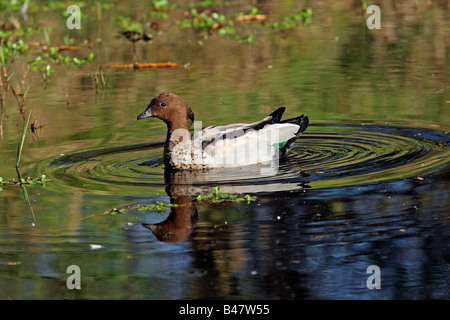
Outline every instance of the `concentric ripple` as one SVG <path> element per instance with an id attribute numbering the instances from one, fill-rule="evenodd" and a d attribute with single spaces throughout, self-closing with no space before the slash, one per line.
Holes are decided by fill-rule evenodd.
<path id="1" fill-rule="evenodd" d="M 280 162 L 276 169 L 268 174 L 262 174 L 261 167 L 252 167 L 192 173 L 178 173 L 170 183 L 201 186 L 221 185 L 225 188 L 232 185 L 232 192 L 250 192 L 291 190 L 307 186 L 311 188 L 326 188 L 373 183 L 423 176 L 437 171 L 450 164 L 449 137 L 447 133 L 430 130 L 374 125 L 361 125 L 311 125 L 306 133 L 298 140 L 287 159 Z M 166 184 L 163 162 L 163 142 L 96 149 L 70 154 L 48 160 L 41 165 L 38 171 L 68 186 L 105 192 L 114 191 L 136 195 L 136 188 L 145 187 L 145 194 L 162 192 Z"/>
<path id="2" fill-rule="evenodd" d="M 301 144 L 296 144 L 295 153 L 291 159 L 300 165 L 304 173 L 310 174 L 311 180 L 322 181 L 314 185 L 317 187 L 330 187 L 378 182 L 412 177 L 416 177 L 430 173 L 449 163 L 450 151 L 448 147 L 450 139 L 447 134 L 429 130 L 385 126 L 369 125 L 334 126 L 324 125 L 315 127 L 320 132 L 312 132 L 305 136 Z"/>

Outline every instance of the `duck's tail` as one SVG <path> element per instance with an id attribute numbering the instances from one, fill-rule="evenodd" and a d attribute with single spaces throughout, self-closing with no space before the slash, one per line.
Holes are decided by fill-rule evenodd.
<path id="1" fill-rule="evenodd" d="M 301 133 L 305 131 L 308 126 L 309 122 L 309 118 L 306 116 L 305 116 L 302 114 L 301 116 L 294 118 L 286 120 L 280 121 L 280 123 L 290 123 L 299 125 L 300 128 L 299 129 L 296 135 L 297 139 L 301 134 Z"/>
<path id="2" fill-rule="evenodd" d="M 281 122 L 281 118 L 286 108 L 284 107 L 280 107 L 270 114 L 266 119 L 271 119 L 267 122 L 270 124 L 279 123 Z M 293 120 L 292 118 L 291 120 Z"/>
<path id="3" fill-rule="evenodd" d="M 295 124 L 299 126 L 299 128 L 295 136 L 295 137 L 292 138 L 286 141 L 279 151 L 279 157 L 280 159 L 285 157 L 289 152 L 292 148 L 297 138 L 305 131 L 308 126 L 309 122 L 309 120 L 307 116 L 301 115 L 301 116 L 294 118 L 281 121 L 278 123 L 288 123 Z"/>

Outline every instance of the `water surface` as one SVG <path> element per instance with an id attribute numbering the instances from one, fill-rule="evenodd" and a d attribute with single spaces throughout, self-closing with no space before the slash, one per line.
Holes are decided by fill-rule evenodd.
<path id="1" fill-rule="evenodd" d="M 150 43 L 136 43 L 136 55 L 141 62 L 177 62 L 180 68 L 151 70 L 105 69 L 106 87 L 95 85 L 96 63 L 78 68 L 55 65 L 55 72 L 44 82 L 38 72 L 30 72 L 32 83 L 21 114 L 14 97 L 7 95 L 2 113 L 2 136 L 0 142 L 0 176 L 6 179 L 15 177 L 15 157 L 25 115 L 30 110 L 39 129 L 28 133 L 20 168 L 24 176 L 38 177 L 44 173 L 51 180 L 45 185 L 5 185 L 0 193 L 0 299 L 449 299 L 450 220 L 449 189 L 450 158 L 449 9 L 447 4 L 422 3 L 411 8 L 405 0 L 395 8 L 382 4 L 382 30 L 367 30 L 361 8 L 352 2 L 264 1 L 257 6 L 275 20 L 310 6 L 315 15 L 310 26 L 283 31 L 269 30 L 259 25 L 244 27 L 244 31 L 256 35 L 257 43 L 250 45 L 222 36 L 178 27 L 175 22 L 185 16 L 187 1 L 175 1 L 181 7 L 171 10 L 167 19 L 141 15 L 148 4 L 102 8 L 101 24 L 97 23 L 96 7 L 82 7 L 88 14 L 81 30 L 68 31 L 60 11 L 30 10 L 28 23 L 52 28 L 52 43 L 62 43 L 65 34 L 90 46 L 78 52 L 82 55 L 93 51 L 102 64 L 135 63 L 132 43 L 116 35 L 120 28 L 115 17 L 122 15 L 160 24 Z M 154 95 L 166 91 L 177 93 L 189 103 L 203 126 L 260 120 L 279 106 L 287 106 L 285 117 L 307 114 L 311 124 L 289 155 L 271 175 L 261 176 L 258 168 L 200 173 L 172 173 L 164 169 L 162 158 L 165 124 L 157 119 L 135 120 Z M 224 192 L 256 195 L 256 202 L 215 204 L 196 201 L 196 195 L 211 192 L 216 185 Z M 67 266 L 77 264 L 82 271 L 81 290 L 67 290 Z M 381 289 L 368 290 L 366 268 L 376 264 L 381 270 Z M 227 14 L 246 10 L 249 3 L 244 1 L 229 5 L 220 4 L 210 8 Z M 180 205 L 162 212 L 135 209 L 138 205 L 154 204 L 158 201 Z M 40 51 L 33 51 L 15 61 L 18 81 L 22 63 Z M 113 208 L 129 208 L 128 213 L 112 215 L 103 213 Z M 43 41 L 42 32 L 26 39 Z"/>

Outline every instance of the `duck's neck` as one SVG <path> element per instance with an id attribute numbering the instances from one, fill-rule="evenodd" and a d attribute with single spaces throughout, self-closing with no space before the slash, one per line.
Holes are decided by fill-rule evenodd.
<path id="1" fill-rule="evenodd" d="M 186 117 L 177 117 L 179 118 L 175 118 L 170 121 L 166 121 L 167 126 L 168 130 L 168 134 L 176 131 L 181 129 L 182 130 L 189 130 L 189 129 L 191 125 L 191 121 Z"/>

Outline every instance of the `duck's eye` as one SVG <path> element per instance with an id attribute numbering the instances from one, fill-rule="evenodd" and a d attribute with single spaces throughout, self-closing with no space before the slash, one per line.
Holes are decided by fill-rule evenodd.
<path id="1" fill-rule="evenodd" d="M 165 107 L 168 105 L 164 102 L 163 101 L 160 105 L 160 107 L 164 108 Z"/>

